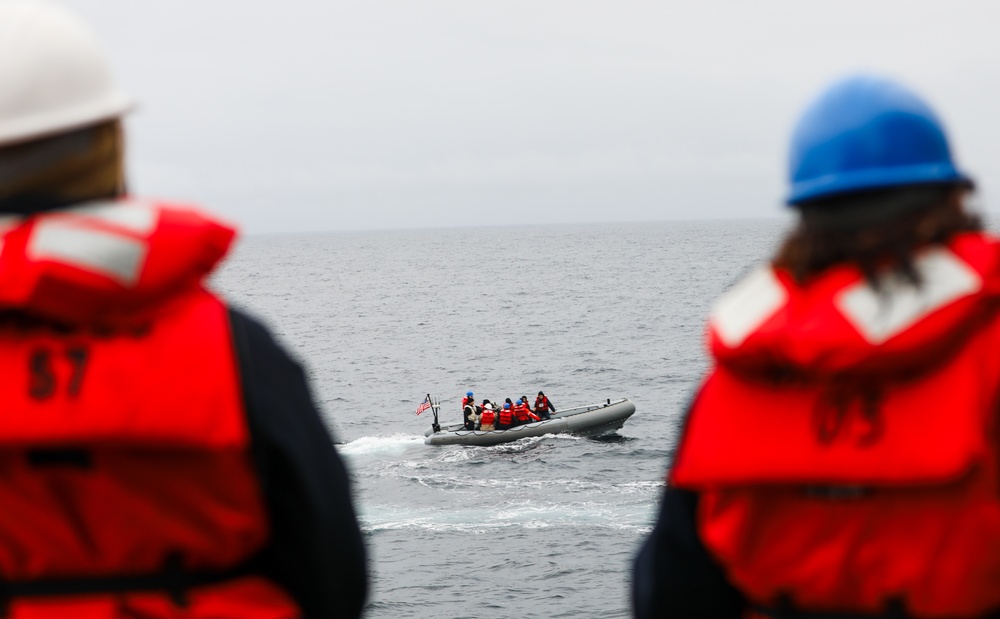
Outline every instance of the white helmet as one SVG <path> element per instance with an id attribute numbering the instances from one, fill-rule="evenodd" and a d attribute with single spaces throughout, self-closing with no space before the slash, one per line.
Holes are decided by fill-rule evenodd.
<path id="1" fill-rule="evenodd" d="M 66 10 L 43 0 L 0 0 L 0 147 L 32 139 L 40 138 L 122 116 L 134 105 L 131 98 L 115 88 L 111 78 L 109 65 L 96 36 L 82 21 Z"/>

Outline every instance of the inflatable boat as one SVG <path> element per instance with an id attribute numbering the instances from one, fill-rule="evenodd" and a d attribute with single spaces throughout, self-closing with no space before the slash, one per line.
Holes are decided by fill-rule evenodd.
<path id="1" fill-rule="evenodd" d="M 425 443 L 429 445 L 464 445 L 487 446 L 514 441 L 522 438 L 540 436 L 548 434 L 567 433 L 582 436 L 597 436 L 614 432 L 623 426 L 625 422 L 635 411 L 635 406 L 628 398 L 615 401 L 608 400 L 603 403 L 566 409 L 552 414 L 550 419 L 533 422 L 505 430 L 477 431 L 466 430 L 461 423 L 442 427 L 436 433 L 433 428 L 425 431 Z"/>

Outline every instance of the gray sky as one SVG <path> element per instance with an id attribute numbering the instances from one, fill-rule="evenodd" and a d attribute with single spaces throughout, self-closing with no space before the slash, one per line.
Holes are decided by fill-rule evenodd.
<path id="1" fill-rule="evenodd" d="M 784 184 L 786 143 L 799 111 L 830 80 L 861 69 L 893 76 L 921 91 L 946 121 L 959 162 L 978 179 L 985 209 L 1000 189 L 1000 36 L 996 35 L 1000 3 L 845 0 L 830 2 L 774 1 L 469 0 L 347 1 L 315 0 L 66 0 L 104 37 L 120 82 L 141 101 L 141 110 L 130 119 L 131 171 L 135 193 L 195 201 L 242 224 L 247 232 L 287 232 L 384 228 L 780 216 Z"/>

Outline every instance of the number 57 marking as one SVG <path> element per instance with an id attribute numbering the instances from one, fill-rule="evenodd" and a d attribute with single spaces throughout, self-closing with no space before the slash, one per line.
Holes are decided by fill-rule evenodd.
<path id="1" fill-rule="evenodd" d="M 50 347 L 40 347 L 33 350 L 29 356 L 29 376 L 28 393 L 31 398 L 41 401 L 52 397 L 59 389 L 59 380 L 55 368 L 56 356 Z M 71 369 L 69 380 L 66 386 L 66 392 L 68 396 L 75 397 L 79 394 L 82 387 L 82 383 L 89 358 L 89 350 L 86 346 L 78 345 L 66 348 L 60 358 L 68 362 Z"/>

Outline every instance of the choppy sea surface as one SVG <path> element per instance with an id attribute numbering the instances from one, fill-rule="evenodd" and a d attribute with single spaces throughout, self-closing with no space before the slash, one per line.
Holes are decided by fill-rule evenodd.
<path id="1" fill-rule="evenodd" d="M 755 220 L 400 231 L 251 237 L 243 240 L 212 282 L 217 289 L 264 320 L 307 366 L 314 392 L 352 474 L 356 502 L 369 548 L 372 585 L 368 618 L 628 617 L 631 559 L 651 525 L 685 402 L 706 367 L 702 338 L 705 318 L 714 299 L 753 264 L 771 255 L 787 223 L 777 220 Z M 629 396 L 638 411 L 617 434 L 596 440 L 554 435 L 493 447 L 425 446 L 422 435 L 431 422 L 430 410 L 417 417 L 414 410 L 428 392 L 442 403 L 442 423 L 461 420 L 460 400 L 467 390 L 493 401 L 545 392 L 557 409 Z"/>

